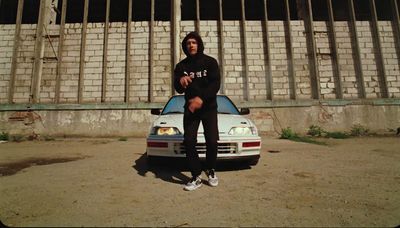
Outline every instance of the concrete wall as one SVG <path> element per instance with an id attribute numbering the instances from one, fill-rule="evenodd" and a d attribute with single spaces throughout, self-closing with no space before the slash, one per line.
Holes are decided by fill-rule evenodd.
<path id="1" fill-rule="evenodd" d="M 389 98 L 395 101 L 388 106 L 378 106 L 366 104 L 341 106 L 327 106 L 323 109 L 318 105 L 307 105 L 303 107 L 277 107 L 272 110 L 270 105 L 262 105 L 252 109 L 252 117 L 261 131 L 271 133 L 281 127 L 291 127 L 299 132 L 303 132 L 312 124 L 317 124 L 329 130 L 347 130 L 354 123 L 360 123 L 374 130 L 383 130 L 399 126 L 400 70 L 392 24 L 388 21 L 379 21 L 379 30 L 381 34 L 382 50 L 387 78 Z M 34 123 L 9 120 L 15 113 L 12 104 L 8 104 L 8 96 L 15 25 L 0 25 L 0 108 L 0 131 L 20 132 L 33 131 L 43 134 L 70 135 L 145 135 L 152 119 L 147 106 L 142 109 L 130 110 L 86 110 L 46 111 L 42 107 L 36 112 L 44 124 L 31 116 L 27 120 L 34 118 Z M 246 93 L 245 80 L 244 57 L 248 57 L 250 100 L 240 106 L 250 105 L 255 102 L 265 102 L 267 94 L 267 61 L 264 29 L 262 21 L 246 21 L 247 53 L 244 53 L 243 32 L 239 21 L 223 21 L 225 74 L 224 79 L 225 94 L 237 102 L 243 102 Z M 130 75 L 129 80 L 130 100 L 131 104 L 147 102 L 149 87 L 149 22 L 132 22 Z M 124 103 L 126 68 L 126 22 L 110 23 L 108 46 L 108 61 L 105 103 L 110 104 Z M 83 83 L 83 104 L 96 104 L 101 102 L 103 51 L 104 23 L 88 23 Z M 60 104 L 77 104 L 78 98 L 79 68 L 82 24 L 66 24 L 60 85 Z M 170 22 L 156 21 L 154 27 L 155 44 L 154 49 L 154 70 L 153 91 L 154 101 L 161 105 L 172 94 L 171 87 L 172 56 Z M 289 71 L 287 34 L 283 21 L 268 21 L 274 99 L 278 101 L 290 101 L 291 91 L 289 80 Z M 21 31 L 21 40 L 17 58 L 17 68 L 13 104 L 29 104 L 32 76 L 36 25 L 23 24 Z M 336 30 L 344 99 L 355 99 L 360 98 L 349 23 L 339 21 L 334 23 Z M 321 100 L 335 100 L 336 88 L 330 39 L 326 22 L 314 22 Z M 360 43 L 362 68 L 367 99 L 377 99 L 382 97 L 381 91 L 382 83 L 378 76 L 376 57 L 370 22 L 356 21 L 357 29 Z M 298 101 L 311 99 L 311 85 L 305 27 L 303 21 L 291 21 L 291 35 L 293 39 L 295 82 Z M 45 51 L 39 103 L 44 105 L 55 103 L 56 63 L 54 59 L 59 47 L 59 25 L 49 25 L 46 32 L 53 38 L 45 40 Z M 205 53 L 219 59 L 219 43 L 217 21 L 200 21 L 200 30 L 205 42 Z M 180 21 L 181 40 L 189 32 L 195 29 L 195 21 Z M 321 120 L 321 117 L 331 116 L 329 120 Z M 321 113 L 324 109 L 328 111 L 329 115 Z M 185 57 L 181 51 L 180 60 Z"/>
<path id="2" fill-rule="evenodd" d="M 41 135 L 70 136 L 87 136 L 91 137 L 100 136 L 144 136 L 148 134 L 150 125 L 156 116 L 150 114 L 149 110 L 71 110 L 67 111 L 16 111 L 0 112 L 0 132 L 8 132 L 11 134 L 19 134 L 30 135 L 34 133 Z M 388 129 L 394 129 L 400 126 L 400 109 L 398 105 L 371 105 L 364 105 L 323 106 L 317 105 L 301 107 L 257 108 L 252 108 L 249 117 L 257 126 L 261 134 L 265 134 L 276 135 L 280 133 L 282 128 L 290 127 L 298 133 L 306 133 L 308 127 L 312 125 L 320 125 L 324 130 L 335 131 L 349 131 L 354 124 L 360 124 L 368 128 L 373 132 L 388 132 Z"/>

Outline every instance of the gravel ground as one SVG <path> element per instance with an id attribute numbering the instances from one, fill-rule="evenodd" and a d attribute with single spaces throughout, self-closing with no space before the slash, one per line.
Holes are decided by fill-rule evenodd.
<path id="1" fill-rule="evenodd" d="M 145 138 L 128 138 L 127 142 L 116 139 L 59 139 L 55 141 L 33 141 L 17 143 L 0 143 L 0 221 L 9 226 L 196 226 L 361 226 L 393 227 L 400 225 L 400 137 L 368 137 L 339 140 L 326 140 L 327 146 L 308 144 L 263 137 L 262 156 L 258 165 L 251 167 L 241 163 L 220 163 L 217 172 L 221 184 L 214 188 L 205 184 L 199 189 L 193 192 L 183 191 L 182 185 L 188 181 L 190 172 L 180 163 L 166 161 L 150 168 L 145 162 Z"/>

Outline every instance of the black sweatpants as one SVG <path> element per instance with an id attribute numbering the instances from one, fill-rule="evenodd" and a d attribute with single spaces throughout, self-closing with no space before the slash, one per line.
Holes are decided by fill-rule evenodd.
<path id="1" fill-rule="evenodd" d="M 197 150 L 196 151 L 197 136 L 199 125 L 201 120 L 203 125 L 205 138 L 206 142 L 206 169 L 215 169 L 217 156 L 217 141 L 219 140 L 219 136 L 217 120 L 217 108 L 209 110 L 205 110 L 201 109 L 192 114 L 189 110 L 185 110 L 184 117 L 184 144 L 186 152 L 186 156 L 188 161 L 189 168 L 193 177 L 198 176 L 201 174 L 202 169 Z"/>

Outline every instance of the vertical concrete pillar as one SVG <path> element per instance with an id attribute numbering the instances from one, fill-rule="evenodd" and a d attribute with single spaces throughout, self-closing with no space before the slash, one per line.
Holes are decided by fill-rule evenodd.
<path id="1" fill-rule="evenodd" d="M 263 23 L 264 27 L 264 37 L 265 41 L 264 42 L 265 48 L 266 70 L 266 80 L 267 100 L 273 100 L 273 81 L 272 74 L 271 61 L 270 46 L 270 42 L 268 26 L 268 9 L 267 0 L 263 0 L 264 6 L 264 19 Z"/>
<path id="2" fill-rule="evenodd" d="M 296 82 L 295 77 L 294 66 L 295 62 L 294 61 L 293 40 L 291 32 L 291 24 L 290 11 L 289 4 L 288 0 L 284 0 L 285 9 L 286 17 L 285 24 L 286 22 L 286 33 L 287 33 L 286 37 L 287 41 L 288 63 L 289 73 L 290 95 L 290 99 L 295 99 L 297 98 L 296 91 Z"/>
<path id="3" fill-rule="evenodd" d="M 105 102 L 106 96 L 107 75 L 107 68 L 108 62 L 107 58 L 108 52 L 108 38 L 109 24 L 110 4 L 110 0 L 106 0 L 106 15 L 104 27 L 103 46 L 103 56 L 102 75 L 102 87 L 101 98 L 101 102 Z"/>
<path id="4" fill-rule="evenodd" d="M 59 40 L 57 60 L 56 82 L 55 91 L 55 103 L 59 103 L 60 101 L 60 91 L 61 79 L 62 59 L 62 55 L 64 44 L 64 40 L 65 34 L 64 32 L 66 15 L 66 11 L 68 0 L 63 0 L 61 8 L 61 17 L 59 34 L 60 34 Z"/>
<path id="5" fill-rule="evenodd" d="M 359 97 L 362 98 L 366 98 L 365 85 L 363 73 L 362 68 L 362 63 L 360 53 L 359 41 L 358 36 L 356 23 L 356 19 L 353 0 L 348 0 L 349 10 L 350 20 L 350 24 L 352 36 L 352 42 L 353 50 L 355 58 L 355 66 L 356 72 L 355 72 L 357 79 L 358 83 L 358 87 Z"/>
<path id="6" fill-rule="evenodd" d="M 395 39 L 396 44 L 395 44 L 397 55 L 399 68 L 400 66 L 400 20 L 398 4 L 397 0 L 391 0 L 392 16 L 392 25 L 394 33 Z"/>
<path id="7" fill-rule="evenodd" d="M 41 80 L 43 65 L 44 50 L 45 46 L 44 40 L 45 36 L 45 27 L 49 24 L 51 5 L 51 0 L 41 0 L 40 5 L 38 21 L 37 25 L 36 34 L 34 54 L 33 73 L 32 78 L 30 103 L 36 103 L 39 101 Z"/>
<path id="8" fill-rule="evenodd" d="M 336 75 L 335 80 L 335 85 L 336 97 L 337 99 L 341 99 L 343 98 L 342 79 L 339 64 L 339 58 L 337 44 L 335 24 L 332 2 L 332 0 L 327 0 L 328 13 L 329 19 L 329 32 L 331 44 L 331 49 L 333 61 L 334 74 Z"/>
<path id="9" fill-rule="evenodd" d="M 84 8 L 83 21 L 81 33 L 81 39 L 80 58 L 79 74 L 78 91 L 78 103 L 82 103 L 83 99 L 83 92 L 84 72 L 85 60 L 86 40 L 87 26 L 88 16 L 89 0 L 84 0 Z"/>
<path id="10" fill-rule="evenodd" d="M 311 0 L 306 0 L 306 9 L 307 9 L 305 17 L 305 25 L 308 36 L 307 40 L 309 57 L 310 69 L 310 77 L 312 96 L 313 99 L 320 99 L 320 90 L 319 73 L 317 56 L 315 38 L 314 33 L 313 20 L 312 5 Z"/>
<path id="11" fill-rule="evenodd" d="M 222 0 L 218 0 L 219 10 L 218 27 L 219 47 L 219 62 L 221 81 L 221 85 L 220 92 L 221 94 L 225 94 L 225 62 L 224 55 L 225 57 L 224 47 L 224 43 L 223 24 L 223 15 L 222 4 Z"/>
<path id="12" fill-rule="evenodd" d="M 149 47 L 149 52 L 150 50 L 149 57 L 149 79 L 148 98 L 148 102 L 153 102 L 153 98 L 154 70 L 154 18 L 155 0 L 150 0 L 151 2 L 151 16 L 149 34 L 150 32 Z"/>
<path id="13" fill-rule="evenodd" d="M 245 92 L 244 96 L 244 100 L 248 101 L 250 98 L 250 88 L 249 76 L 247 50 L 247 43 L 246 24 L 245 9 L 245 5 L 244 0 L 241 0 L 241 17 L 242 35 L 243 51 L 244 79 L 245 77 L 244 88 Z"/>
<path id="14" fill-rule="evenodd" d="M 174 81 L 174 68 L 177 63 L 178 63 L 180 55 L 180 35 L 181 27 L 180 29 L 181 13 L 181 0 L 172 0 L 171 2 L 172 6 L 171 9 L 172 13 L 171 22 L 171 36 L 172 40 L 171 45 L 172 50 L 171 54 L 172 56 L 171 60 L 172 64 L 171 71 L 171 96 L 175 94 Z"/>
<path id="15" fill-rule="evenodd" d="M 196 15 L 195 30 L 199 35 L 200 33 L 200 5 L 199 1 L 201 0 L 196 0 Z"/>
<path id="16" fill-rule="evenodd" d="M 10 78 L 8 94 L 8 103 L 13 103 L 14 90 L 16 77 L 17 62 L 17 58 L 19 49 L 20 37 L 21 28 L 22 16 L 23 10 L 24 0 L 18 0 L 18 5 L 16 19 L 16 24 L 14 36 L 14 42 L 12 59 L 11 68 Z"/>
<path id="17" fill-rule="evenodd" d="M 132 14 L 132 1 L 134 0 L 128 0 L 128 18 L 127 22 L 126 49 L 126 62 L 125 81 L 125 96 L 124 101 L 127 103 L 129 103 L 130 95 L 130 79 L 131 55 L 131 34 Z"/>
<path id="18" fill-rule="evenodd" d="M 381 40 L 379 30 L 376 8 L 375 4 L 375 0 L 369 0 L 370 6 L 371 16 L 372 22 L 373 38 L 375 45 L 375 54 L 377 66 L 378 76 L 380 79 L 380 87 L 381 93 L 380 93 L 382 98 L 388 98 L 388 89 L 386 75 L 384 60 L 382 50 Z"/>

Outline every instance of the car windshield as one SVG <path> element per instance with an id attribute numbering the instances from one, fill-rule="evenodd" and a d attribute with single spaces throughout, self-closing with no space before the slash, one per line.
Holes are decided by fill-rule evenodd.
<path id="1" fill-rule="evenodd" d="M 161 114 L 161 115 L 172 114 L 180 113 L 184 114 L 184 107 L 185 101 L 184 96 L 173 96 L 168 102 L 164 108 Z M 239 115 L 239 111 L 229 98 L 225 96 L 217 96 L 218 112 L 218 113 L 225 114 L 230 114 Z"/>

